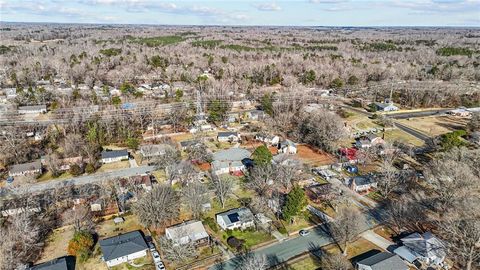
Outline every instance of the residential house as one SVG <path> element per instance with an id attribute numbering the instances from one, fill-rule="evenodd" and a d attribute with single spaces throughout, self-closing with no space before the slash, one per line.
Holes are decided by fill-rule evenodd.
<path id="1" fill-rule="evenodd" d="M 18 109 L 18 113 L 21 114 L 38 114 L 45 113 L 47 112 L 47 108 L 46 105 L 36 105 L 32 106 L 19 106 Z"/>
<path id="2" fill-rule="evenodd" d="M 471 112 L 464 108 L 458 108 L 460 109 L 455 109 L 447 112 L 448 114 L 459 117 L 467 117 L 471 116 Z"/>
<path id="3" fill-rule="evenodd" d="M 340 151 L 340 156 L 344 158 L 350 163 L 352 163 L 352 164 L 357 162 L 357 149 L 355 148 L 342 148 L 338 151 Z"/>
<path id="4" fill-rule="evenodd" d="M 103 254 L 103 259 L 106 263 L 108 267 L 111 267 L 129 261 L 146 256 L 148 248 L 147 244 L 142 234 L 138 231 L 134 231 L 112 237 L 100 240 L 99 242 L 100 248 Z"/>
<path id="5" fill-rule="evenodd" d="M 368 135 L 358 139 L 357 140 L 355 144 L 358 149 L 368 148 L 377 146 L 381 146 L 385 144 L 385 141 L 380 137 L 374 134 L 370 134 Z"/>
<path id="6" fill-rule="evenodd" d="M 174 149 L 171 145 L 165 144 L 154 144 L 152 145 L 141 145 L 139 149 L 140 155 L 141 153 L 142 158 L 147 159 L 158 157 L 165 155 L 166 152 L 170 150 L 174 150 Z"/>
<path id="7" fill-rule="evenodd" d="M 364 192 L 377 187 L 377 183 L 373 178 L 371 175 L 365 175 L 361 176 L 356 176 L 351 178 L 350 181 L 350 188 L 355 191 L 358 192 Z"/>
<path id="8" fill-rule="evenodd" d="M 384 103 L 374 103 L 374 105 L 377 111 L 383 111 L 385 112 L 396 111 L 400 109 L 391 102 L 386 102 Z"/>
<path id="9" fill-rule="evenodd" d="M 278 144 L 280 141 L 280 137 L 275 135 L 268 135 L 260 133 L 255 136 L 256 141 L 257 140 L 263 142 L 269 145 L 278 145 Z"/>
<path id="10" fill-rule="evenodd" d="M 222 150 L 213 154 L 213 162 L 211 163 L 212 167 L 212 172 L 218 175 L 227 173 L 236 174 L 241 174 L 246 167 L 242 161 L 249 158 L 251 154 L 248 150 L 241 148 L 230 148 L 232 149 Z"/>
<path id="11" fill-rule="evenodd" d="M 240 135 L 236 132 L 219 132 L 217 136 L 217 140 L 220 142 L 228 142 L 232 143 L 233 142 L 237 142 L 241 140 Z"/>
<path id="12" fill-rule="evenodd" d="M 296 144 L 291 141 L 287 139 L 287 140 L 280 142 L 278 146 L 278 152 L 281 153 L 292 154 L 296 154 L 297 152 L 297 148 Z"/>
<path id="13" fill-rule="evenodd" d="M 310 200 L 316 203 L 319 203 L 332 200 L 337 196 L 336 192 L 333 191 L 332 186 L 329 182 L 325 184 L 316 184 L 308 186 L 305 188 L 305 192 L 307 196 L 308 196 Z"/>
<path id="14" fill-rule="evenodd" d="M 38 160 L 37 161 L 26 163 L 20 164 L 16 164 L 11 167 L 9 171 L 9 176 L 15 177 L 13 176 L 30 175 L 38 174 L 42 173 L 42 167 L 41 162 L 42 161 Z"/>
<path id="15" fill-rule="evenodd" d="M 68 257 L 64 257 L 56 258 L 52 260 L 39 264 L 32 266 L 27 268 L 27 270 L 74 270 L 75 268 L 75 258 L 72 256 L 66 256 Z"/>
<path id="16" fill-rule="evenodd" d="M 134 175 L 136 176 L 132 176 L 127 179 L 122 177 L 119 181 L 119 186 L 121 194 L 122 193 L 126 193 L 128 192 L 130 188 L 140 189 L 140 188 L 144 190 L 145 191 L 151 191 L 152 189 L 152 183 L 149 175 Z"/>
<path id="17" fill-rule="evenodd" d="M 357 270 L 409 270 L 409 268 L 401 258 L 397 255 L 387 252 L 382 252 L 357 262 L 356 267 Z"/>
<path id="18" fill-rule="evenodd" d="M 7 209 L 5 208 L 1 210 L 1 213 L 3 217 L 13 216 L 16 215 L 24 213 L 40 213 L 42 208 L 39 206 L 26 206 L 24 207 L 11 208 Z"/>
<path id="19" fill-rule="evenodd" d="M 260 110 L 248 110 L 250 111 L 246 111 L 245 114 L 246 117 L 251 120 L 260 120 L 264 118 L 265 116 L 265 115 L 264 111 Z"/>
<path id="20" fill-rule="evenodd" d="M 208 243 L 209 239 L 209 236 L 204 227 L 201 221 L 191 220 L 189 221 L 172 226 L 165 229 L 165 234 L 166 238 L 171 240 L 175 243 L 180 244 L 186 244 L 192 242 L 196 245 L 200 245 Z"/>
<path id="21" fill-rule="evenodd" d="M 229 210 L 225 212 L 216 214 L 216 220 L 219 226 L 224 230 L 228 230 L 239 229 L 243 230 L 255 226 L 254 220 L 254 216 L 250 209 L 243 207 L 241 208 L 237 208 Z"/>
<path id="22" fill-rule="evenodd" d="M 121 149 L 123 150 L 105 150 L 101 152 L 101 159 L 102 163 L 107 164 L 105 163 L 110 163 L 124 160 L 128 160 L 129 156 L 128 151 L 125 149 Z"/>
<path id="23" fill-rule="evenodd" d="M 113 88 L 109 90 L 110 97 L 111 96 L 121 96 L 121 92 L 120 90 L 116 88 Z"/>
<path id="24" fill-rule="evenodd" d="M 427 263 L 436 265 L 440 264 L 445 260 L 446 252 L 444 244 L 430 232 L 427 232 L 423 234 L 413 233 L 401 239 L 401 241 L 406 248 L 416 257 L 421 261 L 423 261 Z"/>
<path id="25" fill-rule="evenodd" d="M 193 140 L 190 140 L 186 141 L 182 141 L 180 142 L 180 146 L 182 150 L 186 150 L 191 147 L 194 147 L 202 143 L 198 142 L 200 141 Z"/>
<path id="26" fill-rule="evenodd" d="M 240 118 L 240 117 L 239 113 L 229 113 L 227 116 L 227 122 L 232 123 L 233 123 L 237 122 Z"/>

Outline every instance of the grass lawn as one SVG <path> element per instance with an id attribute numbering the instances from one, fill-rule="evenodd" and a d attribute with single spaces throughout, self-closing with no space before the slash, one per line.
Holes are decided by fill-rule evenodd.
<path id="1" fill-rule="evenodd" d="M 150 252 L 147 252 L 147 256 L 135 259 L 133 262 L 136 265 L 144 265 L 142 266 L 137 268 L 127 263 L 125 263 L 109 268 L 112 270 L 131 270 L 135 269 L 142 270 L 154 270 L 155 268 Z"/>
<path id="2" fill-rule="evenodd" d="M 316 269 L 320 267 L 320 262 L 318 258 L 314 256 L 310 255 L 309 255 L 305 257 L 288 264 L 287 269 L 288 270 L 299 270 Z"/>
<path id="3" fill-rule="evenodd" d="M 369 251 L 373 249 L 379 250 L 383 250 L 381 248 L 372 243 L 365 239 L 360 237 L 355 242 L 351 243 L 348 245 L 347 254 L 347 258 L 350 259 L 356 256 L 364 253 Z"/>
<path id="4" fill-rule="evenodd" d="M 311 217 L 311 213 L 306 210 L 304 212 L 296 217 L 294 223 L 291 223 L 282 221 L 282 222 L 288 233 L 292 233 L 311 226 L 316 224 L 309 218 Z"/>
<path id="5" fill-rule="evenodd" d="M 158 183 L 162 183 L 166 181 L 166 174 L 165 170 L 156 170 L 151 172 L 153 176 L 157 179 Z"/>
<path id="6" fill-rule="evenodd" d="M 219 201 L 215 198 L 214 197 L 211 201 L 211 206 L 212 206 L 211 210 L 204 213 L 204 217 L 210 217 L 214 219 L 215 219 L 215 214 L 227 211 L 230 209 L 241 207 L 237 199 L 232 197 L 226 200 L 225 206 L 223 209 Z"/>
<path id="7" fill-rule="evenodd" d="M 391 143 L 396 141 L 415 146 L 421 146 L 425 143 L 423 141 L 405 132 L 398 129 L 390 129 L 392 130 L 387 130 L 384 132 L 386 141 Z"/>
<path id="8" fill-rule="evenodd" d="M 199 261 L 214 255 L 217 254 L 221 253 L 220 249 L 216 246 L 211 247 L 207 246 L 203 247 L 201 247 L 197 248 L 197 257 L 192 258 L 183 262 L 171 262 L 167 260 L 165 260 L 166 265 L 168 270 L 169 269 L 176 269 L 185 265 L 191 264 L 192 263 L 196 261 Z"/>
<path id="9" fill-rule="evenodd" d="M 393 242 L 392 237 L 393 236 L 395 235 L 395 232 L 391 229 L 389 227 L 385 226 L 382 225 L 382 226 L 375 227 L 373 231 L 377 234 Z"/>
<path id="10" fill-rule="evenodd" d="M 37 182 L 40 182 L 52 180 L 59 180 L 68 178 L 72 178 L 73 177 L 70 173 L 66 172 L 63 173 L 57 177 L 53 177 L 51 172 L 49 171 L 47 171 L 47 172 L 43 174 L 38 178 L 37 177 Z"/>
<path id="11" fill-rule="evenodd" d="M 241 239 L 245 241 L 244 246 L 249 249 L 258 244 L 272 240 L 273 240 L 273 237 L 268 233 L 263 231 L 257 230 L 259 231 L 251 231 L 247 230 L 243 231 L 239 230 L 234 230 L 229 233 L 225 232 L 222 233 L 222 237 L 221 239 L 227 246 L 227 241 L 228 237 L 233 236 L 239 239 Z"/>
<path id="12" fill-rule="evenodd" d="M 116 162 L 104 164 L 96 171 L 99 172 L 105 172 L 128 168 L 130 167 L 129 161 L 127 160 L 123 161 Z"/>
<path id="13" fill-rule="evenodd" d="M 126 263 L 121 264 L 113 267 L 109 269 L 102 259 L 102 255 L 98 242 L 95 246 L 94 251 L 91 257 L 85 262 L 81 263 L 77 262 L 76 267 L 77 270 L 93 270 L 91 269 L 100 270 L 107 270 L 111 269 L 116 270 L 154 270 L 155 267 L 153 263 L 153 259 L 148 251 L 146 257 L 139 258 L 134 260 L 134 264 L 135 263 L 139 265 L 144 264 L 142 267 L 134 267 Z"/>
<path id="14" fill-rule="evenodd" d="M 60 257 L 68 255 L 67 250 L 69 240 L 73 238 L 74 230 L 72 226 L 65 226 L 60 228 L 56 229 L 50 234 L 45 242 L 45 246 L 43 250 L 42 255 L 36 264 L 44 262 Z"/>
<path id="15" fill-rule="evenodd" d="M 368 116 L 351 111 L 347 109 L 346 111 L 351 112 L 353 115 L 345 119 L 348 125 L 354 129 L 360 131 L 369 130 L 367 129 L 375 128 L 379 128 L 380 126 L 374 122 L 375 121 L 369 118 L 368 117 Z"/>
<path id="16" fill-rule="evenodd" d="M 370 192 L 365 196 L 375 201 L 380 202 L 384 199 L 380 194 L 378 191 L 374 191 Z"/>
<path id="17" fill-rule="evenodd" d="M 437 116 L 435 117 L 420 117 L 409 120 L 405 119 L 397 120 L 401 123 L 409 127 L 417 130 L 426 134 L 430 136 L 436 136 L 450 132 L 455 130 L 464 129 L 466 124 L 468 120 L 452 116 Z"/>
<path id="18" fill-rule="evenodd" d="M 134 215 L 128 215 L 124 216 L 125 222 L 118 224 L 118 225 L 114 223 L 113 219 L 106 220 L 100 223 L 95 226 L 95 230 L 98 234 L 100 238 L 105 238 L 117 235 L 121 233 L 125 233 L 136 230 L 142 230 L 144 229 L 140 224 L 136 216 Z"/>

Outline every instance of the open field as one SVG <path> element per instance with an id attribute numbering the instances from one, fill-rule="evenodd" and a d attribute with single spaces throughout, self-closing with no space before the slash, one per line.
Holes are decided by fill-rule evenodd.
<path id="1" fill-rule="evenodd" d="M 347 122 L 347 126 L 356 131 L 362 131 L 367 130 L 373 128 L 380 128 L 381 126 L 377 124 L 371 119 L 367 116 L 356 112 L 351 111 L 347 109 L 346 111 L 353 114 L 344 120 Z"/>
<path id="2" fill-rule="evenodd" d="M 70 173 L 66 172 L 64 172 L 60 175 L 57 177 L 53 177 L 51 172 L 49 171 L 47 171 L 47 172 L 43 174 L 38 178 L 37 177 L 37 182 L 40 182 L 52 180 L 59 180 L 67 178 L 69 178 L 73 177 Z"/>
<path id="3" fill-rule="evenodd" d="M 314 166 L 318 166 L 332 164 L 335 162 L 335 158 L 332 156 L 326 153 L 321 151 L 317 151 L 313 148 L 307 145 L 297 145 L 297 154 L 298 158 L 302 159 L 302 161 Z"/>
<path id="4" fill-rule="evenodd" d="M 391 130 L 387 130 L 384 132 L 385 136 L 385 141 L 391 143 L 395 142 L 399 142 L 415 146 L 421 146 L 425 143 L 423 141 L 401 130 L 397 129 L 389 129 Z"/>
<path id="5" fill-rule="evenodd" d="M 123 223 L 117 224 L 114 223 L 113 219 L 106 220 L 100 223 L 95 226 L 95 230 L 100 238 L 106 238 L 120 234 L 125 233 L 136 230 L 145 230 L 140 224 L 136 216 L 134 215 L 128 215 L 123 217 L 125 220 Z"/>
<path id="6" fill-rule="evenodd" d="M 467 123 L 468 119 L 451 116 L 437 116 L 435 117 L 422 117 L 416 118 L 409 120 L 407 119 L 397 120 L 401 123 L 409 127 L 417 130 L 426 134 L 430 136 L 436 136 L 456 130 L 463 129 Z"/>

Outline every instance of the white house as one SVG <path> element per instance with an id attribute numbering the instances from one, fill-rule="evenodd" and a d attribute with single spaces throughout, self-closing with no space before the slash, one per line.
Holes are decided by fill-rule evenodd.
<path id="1" fill-rule="evenodd" d="M 259 120 L 265 117 L 264 111 L 260 110 L 248 110 L 250 111 L 246 111 L 245 114 L 246 117 L 251 120 Z"/>
<path id="2" fill-rule="evenodd" d="M 386 144 L 385 143 L 385 141 L 380 137 L 374 134 L 370 134 L 366 136 L 361 138 L 356 141 L 355 146 L 359 149 L 374 147 L 377 146 Z"/>
<path id="3" fill-rule="evenodd" d="M 220 142 L 236 142 L 240 141 L 240 135 L 236 132 L 219 132 L 217 136 L 217 140 Z"/>
<path id="4" fill-rule="evenodd" d="M 186 244 L 192 242 L 196 244 L 207 242 L 209 238 L 209 236 L 204 227 L 201 221 L 191 220 L 186 222 L 169 227 L 165 229 L 165 234 L 166 238 L 171 240 L 175 243 L 180 244 Z"/>
<path id="5" fill-rule="evenodd" d="M 446 255 L 445 247 L 443 243 L 430 232 L 427 232 L 423 234 L 413 233 L 401 239 L 404 246 L 416 257 L 420 260 L 425 262 L 431 264 L 437 265 L 442 263 L 445 259 Z"/>
<path id="6" fill-rule="evenodd" d="M 221 213 L 216 214 L 216 220 L 218 224 L 223 230 L 228 230 L 239 229 L 243 230 L 255 226 L 254 220 L 254 216 L 250 209 L 244 207 L 242 208 L 232 209 L 228 211 Z"/>
<path id="7" fill-rule="evenodd" d="M 100 247 L 103 254 L 103 259 L 106 263 L 108 267 L 111 267 L 129 261 L 146 256 L 147 254 L 148 247 L 142 234 L 138 231 L 133 231 L 131 232 L 108 238 L 99 241 Z"/>
<path id="8" fill-rule="evenodd" d="M 391 270 L 408 270 L 409 266 L 405 264 L 401 258 L 397 255 L 387 252 L 381 252 L 357 262 L 356 269 L 359 270 L 382 270 L 386 269 Z"/>
<path id="9" fill-rule="evenodd" d="M 129 157 L 128 152 L 126 149 L 123 149 L 121 150 L 102 151 L 101 154 L 101 159 L 102 163 L 107 164 L 105 163 L 110 163 L 124 160 L 128 160 Z"/>
<path id="10" fill-rule="evenodd" d="M 37 114 L 46 113 L 47 111 L 46 105 L 35 105 L 33 106 L 22 106 L 18 107 L 18 113 L 21 114 Z"/>
<path id="11" fill-rule="evenodd" d="M 263 142 L 269 145 L 278 145 L 278 144 L 280 141 L 280 137 L 275 135 L 257 134 L 255 137 L 256 140 Z"/>
<path id="12" fill-rule="evenodd" d="M 5 94 L 7 99 L 15 99 L 17 97 L 17 93 L 16 88 L 7 88 L 3 90 Z"/>
<path id="13" fill-rule="evenodd" d="M 383 112 L 396 111 L 400 109 L 391 102 L 387 102 L 389 103 L 374 103 L 375 106 L 377 111 L 385 111 Z"/>
<path id="14" fill-rule="evenodd" d="M 281 153 L 292 154 L 296 154 L 297 152 L 297 148 L 296 144 L 291 141 L 287 139 L 288 140 L 282 141 L 284 142 L 279 143 L 278 148 L 278 152 Z"/>

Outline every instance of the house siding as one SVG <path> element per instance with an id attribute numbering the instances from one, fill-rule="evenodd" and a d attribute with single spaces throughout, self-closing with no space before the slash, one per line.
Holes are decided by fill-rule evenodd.
<path id="1" fill-rule="evenodd" d="M 147 255 L 146 249 L 135 253 L 134 253 L 124 256 L 117 258 L 112 260 L 106 261 L 107 266 L 111 267 L 123 263 L 128 262 L 128 261 L 143 257 Z"/>

